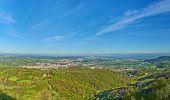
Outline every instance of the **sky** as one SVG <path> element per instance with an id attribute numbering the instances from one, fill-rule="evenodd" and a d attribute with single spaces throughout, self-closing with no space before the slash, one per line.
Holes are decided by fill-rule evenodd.
<path id="1" fill-rule="evenodd" d="M 134 1 L 126 0 L 0 0 L 0 52 L 11 53 L 25 53 L 48 54 L 58 54 L 73 53 L 77 54 L 92 53 L 170 53 L 170 0 L 132 0 Z"/>

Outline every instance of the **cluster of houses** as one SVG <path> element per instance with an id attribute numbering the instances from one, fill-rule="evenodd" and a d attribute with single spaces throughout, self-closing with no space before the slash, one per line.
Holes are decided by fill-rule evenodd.
<path id="1" fill-rule="evenodd" d="M 76 66 L 80 63 L 77 62 L 67 61 L 63 61 L 61 62 L 57 62 L 53 63 L 47 62 L 49 63 L 39 63 L 41 62 L 35 63 L 31 66 L 27 66 L 27 68 L 68 68 L 74 66 Z"/>

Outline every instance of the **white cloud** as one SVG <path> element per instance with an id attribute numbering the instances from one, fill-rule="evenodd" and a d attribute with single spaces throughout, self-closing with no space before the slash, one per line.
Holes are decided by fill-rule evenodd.
<path id="1" fill-rule="evenodd" d="M 15 22 L 16 22 L 12 16 L 10 14 L 3 11 L 0 11 L 0 24 L 6 25 L 7 28 L 8 29 L 4 31 L 5 33 L 12 37 L 18 38 L 22 39 L 20 38 L 24 38 L 16 32 L 12 27 Z M 0 2 L 1 2 L 1 1 L 0 0 Z"/>
<path id="2" fill-rule="evenodd" d="M 0 22 L 2 22 L 9 25 L 13 24 L 15 21 L 12 16 L 6 13 L 0 12 Z"/>
<path id="3" fill-rule="evenodd" d="M 9 29 L 6 33 L 11 36 L 17 38 L 21 39 L 24 38 L 15 31 L 16 30 L 11 29 Z"/>
<path id="4" fill-rule="evenodd" d="M 57 20 L 64 17 L 77 13 L 81 8 L 85 5 L 86 1 L 83 1 L 81 2 L 71 9 L 68 10 L 61 14 L 56 14 L 56 16 L 54 12 L 54 15 L 53 15 L 49 17 L 47 17 L 38 22 L 34 23 L 30 29 L 34 29 L 32 30 L 36 29 L 40 29 L 46 24 L 54 23 L 52 22 L 55 21 L 51 19 L 53 19 Z"/>
<path id="5" fill-rule="evenodd" d="M 54 42 L 65 39 L 68 39 L 78 35 L 81 31 L 77 31 L 73 32 L 70 32 L 64 33 L 61 35 L 56 35 L 58 34 L 45 38 L 44 41 L 49 42 Z"/>
<path id="6" fill-rule="evenodd" d="M 64 38 L 64 37 L 59 35 L 55 35 L 50 37 L 49 37 L 45 39 L 44 40 L 44 41 L 49 42 L 55 42 L 60 40 Z"/>
<path id="7" fill-rule="evenodd" d="M 137 14 L 139 11 L 137 10 L 129 10 L 125 12 L 124 15 L 125 16 L 129 16 Z"/>
<path id="8" fill-rule="evenodd" d="M 89 44 L 93 42 L 95 42 L 100 38 L 98 37 L 93 36 L 89 38 L 87 38 L 82 42 L 77 43 L 76 46 L 81 46 Z"/>
<path id="9" fill-rule="evenodd" d="M 66 12 L 61 16 L 59 17 L 62 17 L 70 15 L 75 13 L 79 11 L 83 6 L 83 5 L 87 2 L 83 1 L 81 2 L 76 6 L 72 9 Z"/>
<path id="10" fill-rule="evenodd" d="M 138 10 L 129 10 L 126 12 L 125 13 L 124 18 L 115 23 L 112 24 L 102 29 L 94 35 L 99 36 L 107 33 L 116 31 L 126 27 L 130 24 L 137 20 L 147 17 L 156 15 L 164 13 L 170 12 L 170 0 L 160 0 L 160 1 L 153 3 L 150 5 L 142 9 Z"/>
<path id="11" fill-rule="evenodd" d="M 39 22 L 32 26 L 41 26 L 43 24 L 48 22 L 52 19 L 58 19 L 71 15 L 76 13 L 85 5 L 86 1 L 83 1 L 79 3 L 74 7 L 73 8 L 66 10 L 68 11 L 63 11 L 63 13 L 51 16 L 52 17 L 48 17 Z"/>
<path id="12" fill-rule="evenodd" d="M 7 30 L 4 31 L 5 33 L 12 37 L 19 38 L 19 39 L 24 38 L 19 34 L 17 33 L 19 32 L 15 32 L 17 31 L 13 28 L 13 24 L 16 22 L 13 17 L 9 14 L 5 12 L 0 11 L 0 23 L 3 23 L 3 25 L 7 25 L 6 28 L 7 26 Z"/>

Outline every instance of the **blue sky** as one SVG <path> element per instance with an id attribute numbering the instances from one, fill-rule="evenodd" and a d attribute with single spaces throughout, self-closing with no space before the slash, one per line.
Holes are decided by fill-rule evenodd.
<path id="1" fill-rule="evenodd" d="M 31 53 L 52 54 L 75 53 L 150 53 L 150 52 L 154 53 L 161 52 L 161 53 L 170 52 L 170 0 L 133 0 L 133 2 L 128 0 L 0 0 L 0 52 L 19 53 Z"/>

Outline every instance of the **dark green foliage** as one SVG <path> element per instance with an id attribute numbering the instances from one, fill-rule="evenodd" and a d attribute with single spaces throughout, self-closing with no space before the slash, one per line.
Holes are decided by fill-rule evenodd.
<path id="1" fill-rule="evenodd" d="M 170 100 L 170 79 L 168 78 L 161 78 L 159 79 L 152 84 L 147 87 L 137 88 L 129 88 L 127 93 L 125 97 L 123 98 L 126 100 L 132 100 L 130 99 L 137 100 Z"/>

